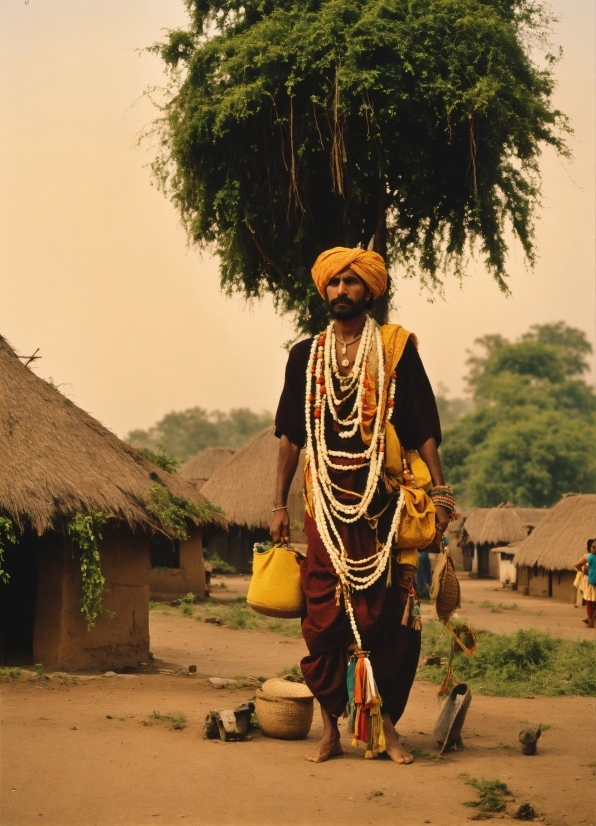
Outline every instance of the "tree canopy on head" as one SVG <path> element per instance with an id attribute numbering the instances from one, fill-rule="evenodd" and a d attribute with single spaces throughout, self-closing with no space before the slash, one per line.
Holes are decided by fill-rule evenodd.
<path id="1" fill-rule="evenodd" d="M 326 311 L 310 280 L 310 268 L 320 251 L 338 245 L 371 247 L 435 287 L 448 268 L 460 274 L 469 244 L 476 244 L 501 289 L 506 289 L 506 228 L 509 223 L 529 260 L 533 260 L 533 211 L 539 195 L 538 161 L 543 144 L 567 152 L 560 134 L 568 128 L 564 115 L 552 107 L 554 56 L 547 54 L 542 66 L 534 55 L 537 44 L 544 47 L 551 20 L 540 0 L 187 0 L 189 28 L 170 31 L 165 41 L 154 46 L 172 73 L 158 128 L 162 149 L 152 169 L 177 208 L 193 243 L 210 246 L 220 257 L 222 288 L 256 298 L 270 291 L 279 311 L 294 313 L 298 329 L 312 333 L 326 324 Z M 382 317 L 390 294 L 375 309 Z"/>

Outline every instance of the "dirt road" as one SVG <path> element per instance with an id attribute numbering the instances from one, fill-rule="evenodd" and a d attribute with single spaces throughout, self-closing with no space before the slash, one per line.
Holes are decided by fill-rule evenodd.
<path id="1" fill-rule="evenodd" d="M 399 767 L 386 760 L 365 760 L 344 735 L 345 757 L 314 766 L 302 758 L 321 733 L 318 712 L 308 741 L 286 742 L 269 739 L 257 732 L 251 742 L 229 744 L 201 739 L 206 711 L 233 707 L 252 696 L 253 687 L 216 690 L 204 679 L 209 676 L 270 677 L 298 663 L 305 649 L 303 641 L 267 632 L 238 631 L 197 622 L 174 612 L 170 615 L 151 614 L 152 649 L 161 666 L 180 673 L 79 677 L 76 683 L 24 675 L 1 685 L 2 826 L 117 826 L 173 826 L 339 826 L 344 823 L 461 826 L 476 812 L 463 804 L 478 797 L 461 775 L 505 781 L 518 802 L 530 802 L 551 826 L 594 826 L 594 716 L 596 704 L 593 698 L 516 699 L 475 696 L 464 728 L 465 751 L 450 754 L 438 762 L 425 758 L 436 751 L 431 735 L 438 711 L 435 687 L 417 682 L 399 730 L 410 748 L 419 750 L 415 764 Z M 562 636 L 586 636 L 580 610 L 543 600 L 526 601 L 507 592 L 493 592 L 494 583 L 465 581 L 462 613 L 479 627 L 510 632 L 517 626 L 547 628 Z M 528 724 L 546 725 L 536 757 L 523 756 L 517 743 L 518 732 Z M 163 715 L 180 711 L 188 719 L 182 731 L 150 716 L 155 710 Z M 233 599 L 246 588 L 243 578 L 228 579 L 227 599 Z M 508 600 L 518 604 L 518 609 L 480 607 L 482 602 L 505 605 Z M 197 665 L 197 677 L 185 676 L 189 664 Z"/>

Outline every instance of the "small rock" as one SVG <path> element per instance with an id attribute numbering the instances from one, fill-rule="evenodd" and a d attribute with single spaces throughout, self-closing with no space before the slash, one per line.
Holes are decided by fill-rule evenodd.
<path id="1" fill-rule="evenodd" d="M 111 671 L 111 670 L 106 672 L 102 675 L 105 677 L 112 677 L 117 676 L 115 671 Z"/>
<path id="2" fill-rule="evenodd" d="M 224 624 L 223 623 L 221 619 L 217 617 L 213 616 L 209 616 L 204 618 L 203 622 L 218 625 L 220 626 Z"/>
<path id="3" fill-rule="evenodd" d="M 167 675 L 173 675 L 174 673 L 174 671 L 169 669 L 158 669 L 158 673 L 160 674 Z"/>
<path id="4" fill-rule="evenodd" d="M 189 675 L 192 674 L 196 674 L 197 668 L 197 666 L 195 665 L 189 665 L 188 667 L 188 671 Z"/>
<path id="5" fill-rule="evenodd" d="M 530 728 L 522 730 L 519 735 L 519 739 L 523 753 L 526 755 L 535 755 L 537 748 L 537 742 L 541 735 L 541 729 L 539 725 L 538 729 L 530 729 Z"/>
<path id="6" fill-rule="evenodd" d="M 107 720 L 108 719 L 110 720 L 115 718 L 113 716 L 108 714 L 109 715 L 105 715 Z"/>
<path id="7" fill-rule="evenodd" d="M 222 689 L 237 683 L 237 681 L 232 679 L 221 678 L 215 677 L 211 677 L 208 681 L 214 688 Z"/>

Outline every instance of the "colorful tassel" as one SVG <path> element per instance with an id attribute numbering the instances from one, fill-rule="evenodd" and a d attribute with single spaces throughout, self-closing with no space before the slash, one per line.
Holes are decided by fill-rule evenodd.
<path id="1" fill-rule="evenodd" d="M 348 731 L 353 734 L 352 746 L 358 747 L 359 743 L 366 743 L 365 757 L 371 759 L 386 748 L 381 710 L 382 701 L 377 688 L 371 664 L 366 652 L 358 650 L 348 663 L 347 683 L 348 693 Z"/>
<path id="2" fill-rule="evenodd" d="M 401 624 L 409 627 L 415 630 L 421 630 L 422 628 L 421 612 L 419 599 L 413 584 L 410 584 L 402 618 Z"/>

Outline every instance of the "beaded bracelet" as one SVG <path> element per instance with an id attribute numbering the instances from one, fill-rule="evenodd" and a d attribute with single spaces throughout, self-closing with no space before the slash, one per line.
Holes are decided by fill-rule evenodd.
<path id="1" fill-rule="evenodd" d="M 283 506 L 277 507 L 272 509 L 272 512 L 275 512 L 281 510 L 288 510 L 287 506 L 285 505 Z"/>
<path id="2" fill-rule="evenodd" d="M 453 521 L 458 518 L 458 514 L 456 512 L 456 502 L 453 493 L 453 489 L 450 487 L 445 485 L 433 486 L 428 492 L 428 495 L 432 500 L 435 505 L 440 505 L 450 512 L 450 521 Z"/>

